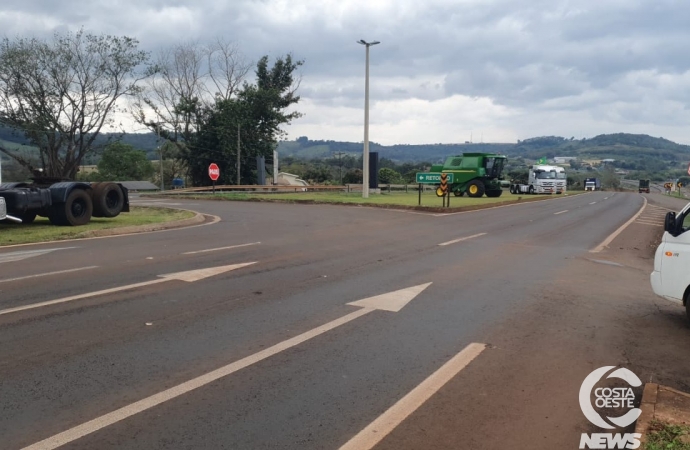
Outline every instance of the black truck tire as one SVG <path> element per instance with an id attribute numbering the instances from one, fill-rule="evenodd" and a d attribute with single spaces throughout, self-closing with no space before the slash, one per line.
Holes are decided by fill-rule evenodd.
<path id="1" fill-rule="evenodd" d="M 454 195 L 457 197 L 463 197 L 465 194 L 465 192 L 463 191 L 454 191 Z"/>
<path id="2" fill-rule="evenodd" d="M 534 188 L 535 187 L 531 186 L 529 188 L 529 193 L 530 195 L 534 194 Z"/>
<path id="3" fill-rule="evenodd" d="M 502 194 L 502 189 L 498 189 L 500 190 L 487 190 L 486 192 L 486 196 L 489 197 L 494 197 L 492 198 L 500 197 Z"/>
<path id="4" fill-rule="evenodd" d="M 73 189 L 67 197 L 65 203 L 54 204 L 49 218 L 50 222 L 56 225 L 65 226 L 75 226 L 86 225 L 91 219 L 93 211 L 93 203 L 90 194 L 82 189 Z"/>
<path id="5" fill-rule="evenodd" d="M 469 197 L 477 198 L 483 196 L 485 192 L 485 188 L 484 183 L 480 180 L 471 180 L 468 185 L 466 191 Z"/>
<path id="6" fill-rule="evenodd" d="M 92 185 L 93 217 L 105 217 L 110 218 L 118 216 L 124 207 L 124 195 L 119 185 L 112 183 L 96 183 Z"/>

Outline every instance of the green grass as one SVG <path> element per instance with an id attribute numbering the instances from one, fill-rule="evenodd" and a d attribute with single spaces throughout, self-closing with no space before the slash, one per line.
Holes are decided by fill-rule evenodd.
<path id="1" fill-rule="evenodd" d="M 91 231 L 143 225 L 157 224 L 194 217 L 193 212 L 164 208 L 140 207 L 132 207 L 130 213 L 123 213 L 115 218 L 92 218 L 88 225 L 76 227 L 51 225 L 47 218 L 37 217 L 33 224 L 14 224 L 0 223 L 0 246 L 7 245 L 30 243 L 86 237 Z"/>
<path id="2" fill-rule="evenodd" d="M 361 193 L 327 192 L 268 193 L 245 193 L 225 192 L 213 194 L 176 194 L 184 197 L 241 201 L 264 200 L 269 201 L 302 202 L 371 205 L 385 205 L 409 207 L 418 207 L 418 192 L 408 192 L 372 194 L 368 199 L 363 199 Z M 558 195 L 513 195 L 506 191 L 500 197 L 496 198 L 480 197 L 482 198 L 458 197 L 452 196 L 450 202 L 450 208 L 475 207 L 483 205 L 517 201 L 520 197 L 522 201 L 539 200 L 562 196 Z M 438 197 L 432 192 L 427 192 L 422 195 L 421 207 L 438 208 L 442 207 L 442 199 Z"/>
<path id="3" fill-rule="evenodd" d="M 651 423 L 645 444 L 643 450 L 690 450 L 690 426 L 673 425 L 656 421 Z"/>

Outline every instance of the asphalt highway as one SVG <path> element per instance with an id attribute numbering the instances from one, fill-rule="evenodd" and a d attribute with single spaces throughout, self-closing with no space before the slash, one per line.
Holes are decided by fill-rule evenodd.
<path id="1" fill-rule="evenodd" d="M 10 247 L 0 251 L 0 448 L 146 449 L 237 449 L 362 447 L 364 441 L 379 448 L 567 448 L 574 448 L 588 425 L 577 408 L 577 390 L 585 375 L 598 365 L 628 363 L 643 376 L 658 376 L 681 389 L 687 366 L 661 370 L 661 357 L 639 349 L 643 344 L 610 331 L 609 306 L 626 322 L 645 317 L 647 306 L 673 325 L 647 324 L 658 339 L 675 339 L 664 351 L 681 353 L 690 341 L 680 310 L 664 304 L 648 288 L 649 252 L 661 229 L 655 224 L 668 206 L 653 206 L 653 194 L 644 212 L 653 218 L 648 226 L 634 223 L 599 253 L 590 253 L 644 207 L 644 196 L 628 193 L 598 192 L 465 213 L 437 215 L 360 207 L 134 199 L 134 203 L 172 203 L 221 218 L 220 223 L 145 234 Z M 470 359 L 460 355 L 455 371 L 415 408 L 401 406 L 394 426 L 374 430 L 375 439 L 360 432 L 474 342 L 482 345 Z M 637 348 L 639 361 L 628 357 Z"/>

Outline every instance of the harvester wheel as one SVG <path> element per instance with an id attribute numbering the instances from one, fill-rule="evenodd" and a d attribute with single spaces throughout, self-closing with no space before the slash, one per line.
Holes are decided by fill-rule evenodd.
<path id="1" fill-rule="evenodd" d="M 51 223 L 64 226 L 77 226 L 87 224 L 91 218 L 93 210 L 93 205 L 91 197 L 89 193 L 82 189 L 74 189 L 68 196 L 64 203 L 53 205 L 53 210 L 49 217 Z"/>
<path id="2" fill-rule="evenodd" d="M 499 197 L 501 196 L 503 191 L 500 189 L 498 190 L 487 190 L 486 192 L 486 196 L 488 197 L 492 197 L 494 198 Z"/>
<path id="3" fill-rule="evenodd" d="M 93 186 L 92 194 L 93 204 L 93 215 L 96 217 L 106 217 L 110 218 L 115 217 L 120 214 L 124 206 L 124 195 L 119 185 L 112 183 L 98 183 Z"/>
<path id="4" fill-rule="evenodd" d="M 444 196 L 444 192 L 442 188 L 440 186 L 438 187 L 437 187 L 435 192 L 437 196 L 438 197 L 442 197 Z"/>
<path id="5" fill-rule="evenodd" d="M 454 191 L 454 195 L 457 197 L 463 197 L 465 193 L 465 191 Z"/>
<path id="6" fill-rule="evenodd" d="M 467 191 L 469 197 L 482 197 L 485 192 L 485 186 L 481 180 L 473 180 L 468 184 Z"/>

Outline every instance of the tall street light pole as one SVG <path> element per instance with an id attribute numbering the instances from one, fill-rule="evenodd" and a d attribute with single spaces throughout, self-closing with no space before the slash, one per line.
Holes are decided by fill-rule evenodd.
<path id="1" fill-rule="evenodd" d="M 367 42 L 363 40 L 359 40 L 358 43 L 364 45 L 366 48 L 366 60 L 365 83 L 365 108 L 364 131 L 363 165 L 363 179 L 362 198 L 369 198 L 369 48 L 380 43 L 379 41 Z"/>

